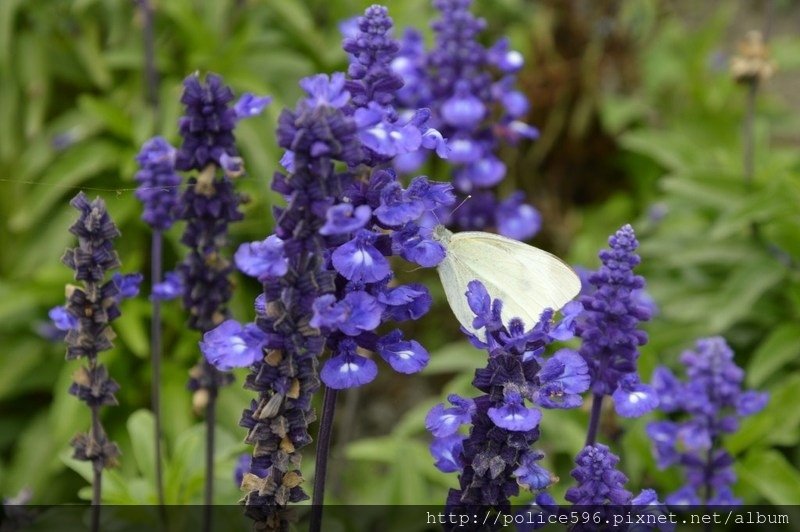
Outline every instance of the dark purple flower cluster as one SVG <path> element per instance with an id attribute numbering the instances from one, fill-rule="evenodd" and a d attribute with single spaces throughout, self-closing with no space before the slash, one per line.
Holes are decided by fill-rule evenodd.
<path id="1" fill-rule="evenodd" d="M 241 424 L 249 429 L 247 441 L 256 446 L 250 475 L 245 475 L 246 501 L 250 515 L 259 522 L 280 523 L 282 506 L 307 498 L 300 485 L 299 450 L 311 441 L 307 426 L 315 418 L 310 399 L 319 386 L 317 363 L 326 348 L 332 352 L 320 374 L 331 389 L 353 387 L 373 380 L 378 370 L 374 360 L 358 352 L 359 348 L 376 352 L 398 371 L 409 374 L 420 370 L 427 363 L 428 353 L 418 342 L 405 340 L 398 329 L 381 336 L 374 332 L 382 322 L 416 319 L 429 310 L 431 297 L 422 285 L 393 286 L 388 257 L 396 254 L 423 266 L 435 266 L 444 256 L 444 250 L 416 220 L 442 205 L 453 203 L 450 185 L 434 183 L 420 176 L 404 189 L 392 170 L 380 169 L 360 173 L 356 167 L 392 154 L 376 148 L 369 157 L 358 109 L 352 104 L 343 74 L 313 76 L 300 82 L 307 94 L 294 111 L 283 111 L 278 128 L 279 144 L 288 151 L 282 161 L 290 174 L 276 174 L 272 188 L 286 197 L 287 207 L 275 209 L 276 233 L 263 241 L 244 244 L 235 254 L 238 269 L 264 282 L 265 298 L 256 302 L 257 328 L 228 321 L 204 337 L 203 354 L 219 368 L 252 366 L 245 387 L 259 392 L 259 398 L 243 416 Z M 370 7 L 363 27 L 385 27 L 379 20 L 386 10 Z M 347 170 L 337 171 L 335 160 L 346 164 Z"/>
<path id="2" fill-rule="evenodd" d="M 737 432 L 741 418 L 755 414 L 763 409 L 768 400 L 768 394 L 742 390 L 744 371 L 735 364 L 732 351 L 722 337 L 698 339 L 695 350 L 684 351 L 680 359 L 686 370 L 686 381 L 680 381 L 668 368 L 658 367 L 653 375 L 653 386 L 658 394 L 661 411 L 682 416 L 681 421 L 661 421 L 648 424 L 647 433 L 653 444 L 658 464 L 661 469 L 678 463 L 685 469 L 686 485 L 665 499 L 668 504 L 683 504 L 738 505 L 742 502 L 733 495 L 731 488 L 736 479 L 732 466 L 733 458 L 722 446 L 722 436 Z"/>
<path id="3" fill-rule="evenodd" d="M 596 399 L 608 395 L 612 397 L 617 413 L 624 417 L 638 417 L 657 407 L 658 399 L 651 387 L 641 383 L 637 373 L 638 348 L 647 342 L 647 334 L 638 329 L 639 322 L 651 319 L 650 308 L 642 304 L 640 294 L 645 282 L 642 277 L 634 274 L 632 269 L 640 263 L 640 258 L 635 252 L 638 246 L 633 228 L 626 224 L 608 239 L 610 249 L 602 250 L 599 254 L 602 264 L 599 270 L 589 275 L 588 280 L 595 290 L 580 299 L 584 309 L 576 333 L 582 340 L 580 354 L 589 366 L 592 379 L 592 391 Z"/>
<path id="4" fill-rule="evenodd" d="M 619 530 L 638 531 L 660 529 L 666 531 L 675 527 L 665 519 L 644 519 L 647 515 L 666 518 L 666 508 L 658 499 L 657 493 L 651 489 L 644 489 L 635 497 L 625 488 L 628 478 L 616 468 L 620 459 L 610 451 L 603 443 L 584 446 L 575 459 L 576 466 L 571 473 L 577 484 L 569 488 L 565 495 L 566 500 L 575 506 L 560 509 L 554 499 L 545 493 L 537 497 L 536 504 L 547 514 L 571 515 L 577 508 L 591 518 L 583 522 L 571 525 L 570 530 L 577 531 Z M 641 515 L 643 524 L 637 523 L 637 517 Z"/>
<path id="5" fill-rule="evenodd" d="M 350 54 L 349 78 L 344 85 L 352 98 L 344 111 L 352 115 L 358 127 L 358 137 L 363 146 L 364 164 L 372 166 L 388 163 L 395 157 L 414 153 L 423 148 L 434 149 L 439 157 L 446 158 L 448 152 L 446 141 L 438 131 L 427 125 L 430 115 L 429 109 L 410 110 L 401 116 L 395 109 L 396 94 L 403 86 L 403 80 L 392 68 L 392 62 L 397 56 L 400 44 L 390 36 L 393 24 L 386 7 L 374 5 L 366 9 L 363 16 L 357 18 L 355 22 L 357 29 L 343 40 L 343 49 Z"/>
<path id="6" fill-rule="evenodd" d="M 421 36 L 416 31 L 406 30 L 398 57 L 392 62 L 393 69 L 405 80 L 405 87 L 397 93 L 400 105 L 410 109 L 426 107 L 432 110 L 431 125 L 447 137 L 449 150 L 448 160 L 455 166 L 453 181 L 458 192 L 473 196 L 458 212 L 453 223 L 461 229 L 482 230 L 493 226 L 504 236 L 522 240 L 534 236 L 541 224 L 540 214 L 531 206 L 523 203 L 523 194 L 515 193 L 500 202 L 493 189 L 505 178 L 506 167 L 496 154 L 501 141 L 514 144 L 524 138 L 535 139 L 539 132 L 521 121 L 528 112 L 528 103 L 524 94 L 514 88 L 516 74 L 524 64 L 521 54 L 509 49 L 508 39 L 501 39 L 488 50 L 476 39 L 485 27 L 485 21 L 470 13 L 471 0 L 434 0 L 433 4 L 441 13 L 441 18 L 432 24 L 436 37 L 436 46 L 426 54 Z M 395 162 L 395 167 L 404 172 L 414 171 L 425 160 L 425 152 L 417 151 L 399 157 Z"/>
<path id="7" fill-rule="evenodd" d="M 142 219 L 155 230 L 162 231 L 169 229 L 175 221 L 178 204 L 180 177 L 175 171 L 176 150 L 163 137 L 155 137 L 145 142 L 136 158 L 140 169 L 135 178 L 139 185 L 136 192 L 136 197 L 143 203 L 144 209 Z"/>
<path id="8" fill-rule="evenodd" d="M 69 392 L 87 404 L 92 410 L 92 428 L 88 433 L 78 435 L 72 442 L 75 458 L 92 462 L 96 471 L 115 464 L 119 451 L 116 445 L 108 439 L 99 421 L 98 409 L 104 405 L 117 405 L 115 395 L 119 388 L 118 384 L 109 377 L 107 370 L 97 359 L 101 352 L 111 349 L 114 334 L 109 324 L 120 316 L 119 301 L 123 290 L 130 294 L 131 286 L 119 276 L 118 283 L 128 285 L 122 287 L 113 279 L 105 280 L 108 271 L 120 267 L 119 259 L 113 247 L 113 239 L 119 236 L 119 231 L 110 217 L 102 199 L 98 198 L 90 203 L 82 191 L 69 203 L 80 212 L 78 219 L 69 229 L 78 239 L 78 246 L 67 250 L 62 259 L 63 263 L 75 271 L 75 279 L 81 282 L 80 286 L 68 285 L 66 306 L 63 311 L 56 312 L 58 320 L 68 327 L 65 340 L 67 344 L 66 359 L 86 358 L 86 364 L 75 373 Z"/>
<path id="9" fill-rule="evenodd" d="M 447 500 L 448 509 L 467 515 L 488 506 L 501 511 L 509 511 L 509 497 L 519 494 L 519 485 L 537 493 L 547 489 L 556 479 L 538 464 L 544 454 L 532 448 L 539 437 L 539 422 L 542 415 L 538 407 L 564 409 L 576 408 L 582 404 L 581 393 L 589 388 L 589 377 L 587 365 L 575 351 L 563 348 L 548 358 L 544 356 L 544 348 L 554 340 L 564 340 L 572 337 L 573 313 L 580 310 L 573 304 L 564 308 L 565 319 L 555 325 L 552 310 L 546 310 L 537 324 L 527 331 L 520 319 L 512 319 L 507 325 L 501 322 L 502 300 L 492 300 L 484 286 L 478 281 L 471 281 L 466 296 L 470 307 L 475 314 L 474 328 L 485 330 L 485 338 L 469 335 L 472 344 L 489 352 L 487 367 L 476 370 L 473 385 L 484 394 L 472 400 L 452 394 L 448 399 L 452 406 L 436 405 L 426 417 L 426 428 L 436 437 L 430 447 L 438 468 L 445 472 L 459 471 L 460 488 L 451 490 Z M 468 437 L 459 433 L 460 426 L 472 424 Z"/>

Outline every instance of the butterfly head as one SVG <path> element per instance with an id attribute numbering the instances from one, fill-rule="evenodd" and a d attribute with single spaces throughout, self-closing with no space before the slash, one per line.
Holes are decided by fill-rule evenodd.
<path id="1" fill-rule="evenodd" d="M 434 227 L 432 235 L 435 240 L 439 242 L 446 248 L 452 236 L 452 232 L 447 229 L 444 225 L 440 224 Z"/>

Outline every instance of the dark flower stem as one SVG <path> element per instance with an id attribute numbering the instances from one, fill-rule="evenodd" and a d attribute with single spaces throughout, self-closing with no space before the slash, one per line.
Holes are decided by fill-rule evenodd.
<path id="1" fill-rule="evenodd" d="M 153 411 L 155 420 L 154 441 L 156 485 L 157 499 L 159 506 L 163 506 L 165 503 L 163 483 L 161 441 L 162 425 L 160 402 L 161 363 L 162 345 L 161 332 L 161 302 L 155 298 L 152 302 L 151 335 L 151 354 L 152 360 L 151 367 L 152 371 L 151 380 L 151 407 Z M 163 235 L 161 231 L 153 230 L 151 245 L 151 280 L 152 286 L 162 281 L 162 261 Z"/>
<path id="2" fill-rule="evenodd" d="M 101 459 L 96 459 L 92 461 L 93 471 L 92 498 L 91 532 L 99 532 L 100 528 L 100 518 L 102 487 L 102 475 L 103 465 Z M 99 406 L 91 406 L 91 412 L 92 432 L 91 437 L 95 442 L 99 442 L 103 441 L 102 430 L 99 417 Z M 91 366 L 95 365 L 90 363 Z"/>
<path id="3" fill-rule="evenodd" d="M 316 454 L 315 475 L 312 499 L 312 508 L 309 528 L 309 532 L 320 532 L 323 512 L 324 495 L 329 451 L 333 427 L 333 423 L 338 391 L 329 387 L 325 387 Z"/>
<path id="4" fill-rule="evenodd" d="M 602 404 L 604 396 L 602 395 L 594 394 L 593 396 L 592 407 L 588 431 L 585 445 L 587 446 L 595 444 L 599 427 L 602 408 Z"/>
<path id="5" fill-rule="evenodd" d="M 206 372 L 214 377 L 210 381 L 214 383 L 209 385 L 207 389 L 208 395 L 208 402 L 206 408 L 206 443 L 205 466 L 204 514 L 203 526 L 204 532 L 211 532 L 212 529 L 213 513 L 214 473 L 216 410 L 216 406 L 218 390 L 216 384 L 216 369 L 205 360 L 203 362 Z"/>

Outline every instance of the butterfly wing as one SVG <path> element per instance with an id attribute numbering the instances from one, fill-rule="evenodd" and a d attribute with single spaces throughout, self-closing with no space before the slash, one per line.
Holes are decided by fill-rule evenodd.
<path id="1" fill-rule="evenodd" d="M 482 282 L 493 299 L 498 298 L 503 300 L 502 318 L 505 324 L 513 317 L 521 318 L 528 328 L 538 322 L 541 312 L 548 307 L 557 311 L 580 292 L 580 280 L 571 268 L 552 254 L 521 242 L 497 235 L 483 232 L 463 232 L 453 234 L 449 241 L 446 264 L 440 273 L 448 300 L 459 322 L 472 332 L 473 314 L 466 302 L 465 293 L 469 282 L 476 279 Z M 445 272 L 448 280 L 444 281 Z"/>

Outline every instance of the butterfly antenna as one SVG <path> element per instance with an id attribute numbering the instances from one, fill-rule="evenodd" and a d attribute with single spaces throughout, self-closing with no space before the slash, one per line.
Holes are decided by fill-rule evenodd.
<path id="1" fill-rule="evenodd" d="M 472 195 L 467 195 L 450 213 L 450 217 L 469 200 L 472 198 Z"/>

